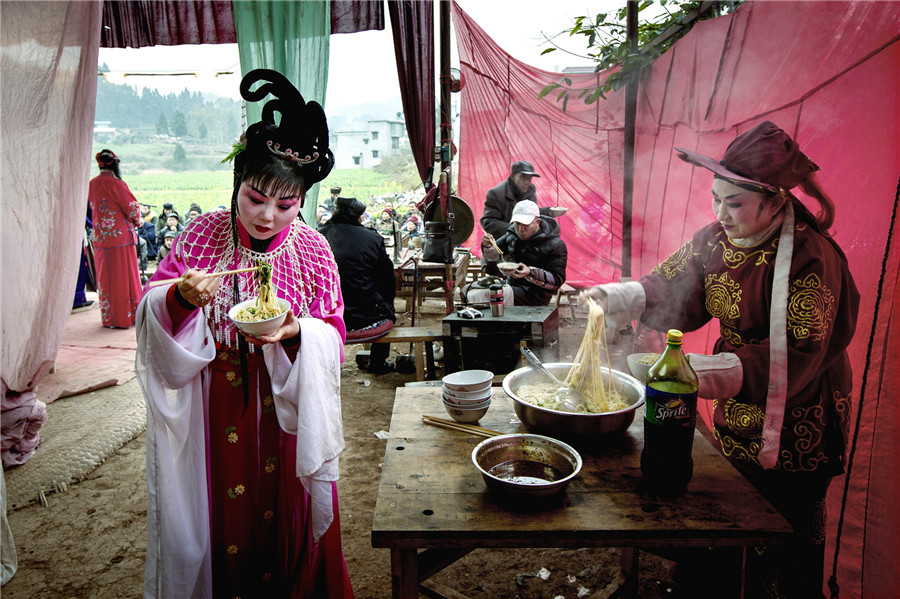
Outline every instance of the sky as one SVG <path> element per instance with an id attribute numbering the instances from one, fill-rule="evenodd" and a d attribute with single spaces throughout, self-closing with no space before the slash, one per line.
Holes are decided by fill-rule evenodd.
<path id="1" fill-rule="evenodd" d="M 591 60 L 584 58 L 585 42 L 583 37 L 563 35 L 555 38 L 560 45 L 582 57 L 557 51 L 541 57 L 540 52 L 549 46 L 543 35 L 552 37 L 569 27 L 575 16 L 616 9 L 624 5 L 624 0 L 468 0 L 457 0 L 458 5 L 506 51 L 522 62 L 545 70 L 557 72 L 566 67 L 592 65 Z M 100 49 L 99 64 L 106 64 L 112 72 L 110 80 L 115 83 L 127 83 L 138 88 L 152 87 L 164 94 L 182 92 L 185 88 L 239 100 L 240 68 L 236 44 L 211 45 L 160 46 L 137 49 Z M 326 96 L 326 114 L 344 107 L 369 102 L 389 101 L 400 96 L 389 20 L 386 16 L 386 30 L 332 35 L 328 90 Z M 124 72 L 192 72 L 198 76 L 120 76 Z M 378 65 L 377 68 L 359 69 L 359 56 L 367 56 L 366 65 Z M 234 74 L 214 76 L 215 72 L 230 72 Z M 452 61 L 455 65 L 455 38 L 452 42 L 454 57 Z"/>

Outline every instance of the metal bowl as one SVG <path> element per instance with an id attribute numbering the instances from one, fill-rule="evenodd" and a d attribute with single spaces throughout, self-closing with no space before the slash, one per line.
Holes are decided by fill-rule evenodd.
<path id="1" fill-rule="evenodd" d="M 473 449 L 472 460 L 490 490 L 504 497 L 527 497 L 535 499 L 555 498 L 564 492 L 569 483 L 581 470 L 583 463 L 579 453 L 569 445 L 555 439 L 535 434 L 511 434 L 492 437 L 481 442 Z"/>
<path id="2" fill-rule="evenodd" d="M 604 376 L 612 375 L 616 388 L 630 405 L 625 409 L 603 413 L 576 413 L 542 408 L 526 402 L 517 395 L 517 391 L 523 384 L 545 384 L 549 382 L 546 376 L 534 369 L 525 366 L 510 373 L 503 380 L 503 389 L 513 401 L 516 414 L 530 431 L 566 439 L 582 439 L 623 432 L 632 424 L 637 409 L 644 404 L 645 394 L 643 385 L 631 375 L 603 367 Z M 564 380 L 573 363 L 545 363 L 544 366 L 560 380 Z"/>

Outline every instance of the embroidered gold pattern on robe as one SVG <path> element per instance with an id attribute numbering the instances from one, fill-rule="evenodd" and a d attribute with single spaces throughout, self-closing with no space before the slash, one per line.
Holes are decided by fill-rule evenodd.
<path id="1" fill-rule="evenodd" d="M 705 283 L 705 300 L 706 310 L 715 318 L 719 319 L 722 326 L 733 329 L 736 322 L 740 315 L 739 304 L 742 292 L 739 284 L 728 276 L 727 272 L 720 275 L 708 274 Z"/>
<path id="2" fill-rule="evenodd" d="M 749 438 L 758 438 L 761 436 L 765 419 L 764 411 L 757 406 L 740 403 L 732 399 L 725 400 L 723 408 L 726 425 L 737 434 Z"/>
<path id="3" fill-rule="evenodd" d="M 789 471 L 813 471 L 821 464 L 826 464 L 829 460 L 824 451 L 825 446 L 823 436 L 827 428 L 823 406 L 817 406 L 805 408 L 796 407 L 790 410 L 791 419 L 794 423 L 792 429 L 794 440 L 793 446 L 782 446 L 780 458 L 780 467 Z"/>
<path id="4" fill-rule="evenodd" d="M 821 341 L 829 331 L 833 317 L 834 297 L 830 289 L 824 286 L 817 274 L 809 274 L 806 278 L 791 281 L 790 295 L 787 312 L 787 324 L 789 332 L 797 339 L 805 339 L 810 338 L 815 341 Z"/>
<path id="5" fill-rule="evenodd" d="M 715 439 L 720 443 L 722 453 L 727 457 L 744 461 L 758 464 L 758 457 L 760 449 L 760 442 L 750 442 L 746 447 L 744 443 L 728 434 L 728 431 L 716 425 L 712 431 Z"/>
<path id="6" fill-rule="evenodd" d="M 685 270 L 685 266 L 693 254 L 693 243 L 689 241 L 673 253 L 664 261 L 652 269 L 652 272 L 660 275 L 663 279 L 670 280 L 676 276 L 677 272 Z"/>
<path id="7" fill-rule="evenodd" d="M 777 240 L 771 244 L 770 249 L 758 249 L 752 252 L 731 248 L 723 241 L 719 241 L 718 245 L 721 247 L 723 261 L 726 267 L 733 269 L 739 268 L 749 261 L 753 260 L 755 266 L 759 266 L 769 264 L 769 258 L 776 256 Z"/>

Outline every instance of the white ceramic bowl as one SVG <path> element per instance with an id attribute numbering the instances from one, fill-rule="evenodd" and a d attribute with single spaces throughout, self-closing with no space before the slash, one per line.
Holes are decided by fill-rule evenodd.
<path id="1" fill-rule="evenodd" d="M 565 214 L 568 209 L 564 207 L 560 207 L 556 206 L 557 207 L 550 207 L 549 212 L 550 216 L 556 218 Z"/>
<path id="2" fill-rule="evenodd" d="M 476 406 L 483 403 L 491 401 L 492 397 L 490 393 L 477 398 L 467 399 L 460 399 L 444 394 L 442 396 L 443 401 L 447 404 L 464 408 Z"/>
<path id="3" fill-rule="evenodd" d="M 449 374 L 443 377 L 442 381 L 446 388 L 455 392 L 474 392 L 483 391 L 491 387 L 494 374 L 492 372 L 484 370 L 464 370 Z"/>
<path id="4" fill-rule="evenodd" d="M 443 394 L 452 398 L 462 400 L 484 399 L 492 394 L 492 387 L 490 386 L 480 390 L 472 392 L 459 391 L 444 385 L 442 389 Z"/>
<path id="5" fill-rule="evenodd" d="M 632 375 L 643 384 L 646 384 L 647 375 L 652 363 L 646 363 L 641 361 L 649 357 L 655 356 L 657 360 L 661 354 L 655 353 L 648 353 L 635 353 L 627 356 L 627 362 Z"/>
<path id="6" fill-rule="evenodd" d="M 269 335 L 275 332 L 283 323 L 286 317 L 290 305 L 288 301 L 282 298 L 276 298 L 276 302 L 282 311 L 278 316 L 266 320 L 253 322 L 247 322 L 236 320 L 235 315 L 245 307 L 256 303 L 256 297 L 239 303 L 232 307 L 228 313 L 229 317 L 241 331 L 253 337 L 258 338 L 263 335 Z"/>
<path id="7" fill-rule="evenodd" d="M 444 406 L 449 415 L 456 421 L 464 423 L 472 423 L 476 422 L 486 414 L 490 406 L 491 401 L 489 400 L 484 403 L 476 407 L 464 408 L 448 404 L 444 401 Z"/>
<path id="8" fill-rule="evenodd" d="M 457 408 L 463 410 L 469 410 L 478 409 L 489 405 L 492 401 L 492 396 L 479 401 L 466 404 L 460 404 L 456 403 L 444 397 L 443 402 L 446 408 Z"/>
<path id="9" fill-rule="evenodd" d="M 501 262 L 497 265 L 502 274 L 509 276 L 513 274 L 516 270 L 518 266 L 518 263 L 512 262 Z"/>

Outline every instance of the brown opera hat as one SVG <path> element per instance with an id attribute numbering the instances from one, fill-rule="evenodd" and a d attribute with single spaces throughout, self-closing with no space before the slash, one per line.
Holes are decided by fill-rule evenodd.
<path id="1" fill-rule="evenodd" d="M 808 177 L 810 173 L 820 168 L 801 152 L 798 144 L 780 128 L 770 121 L 764 121 L 736 138 L 730 143 L 721 161 L 679 147 L 675 148 L 682 160 L 707 169 L 719 176 L 737 184 L 747 184 L 773 191 L 792 189 Z"/>

